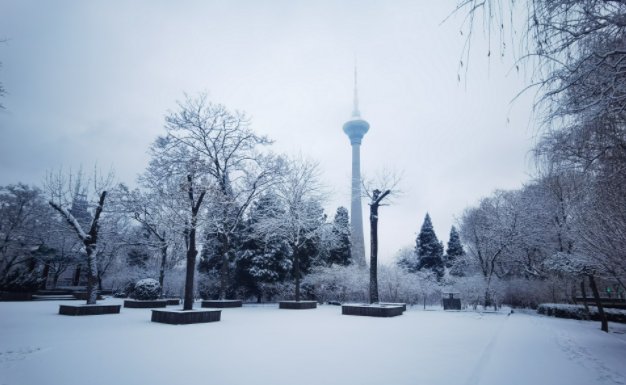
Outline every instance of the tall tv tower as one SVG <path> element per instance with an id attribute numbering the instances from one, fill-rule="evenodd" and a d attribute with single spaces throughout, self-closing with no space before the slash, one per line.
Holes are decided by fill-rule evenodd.
<path id="1" fill-rule="evenodd" d="M 351 191 L 351 208 L 350 212 L 351 226 L 351 252 L 353 260 L 360 266 L 366 266 L 365 253 L 361 198 L 360 148 L 361 143 L 363 136 L 369 131 L 369 123 L 361 118 L 358 106 L 357 79 L 357 69 L 355 64 L 354 75 L 354 105 L 352 114 L 352 118 L 343 125 L 343 130 L 349 137 L 352 149 L 352 168 Z"/>

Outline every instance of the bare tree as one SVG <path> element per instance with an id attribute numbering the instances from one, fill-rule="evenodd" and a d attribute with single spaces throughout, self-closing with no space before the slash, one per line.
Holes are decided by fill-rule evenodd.
<path id="1" fill-rule="evenodd" d="M 100 231 L 101 217 L 103 212 L 108 189 L 113 184 L 113 175 L 112 171 L 102 177 L 94 167 L 93 177 L 89 179 L 85 177 L 81 170 L 77 173 L 70 172 L 66 174 L 61 170 L 56 173 L 48 173 L 45 184 L 50 198 L 49 203 L 59 214 L 73 231 L 82 243 L 85 251 L 87 263 L 87 304 L 96 304 L 98 280 L 97 248 Z M 91 215 L 91 219 L 78 217 L 72 211 L 72 205 L 78 200 L 85 200 Z"/>
<path id="2" fill-rule="evenodd" d="M 484 306 L 493 306 L 492 299 L 491 284 L 494 276 L 503 276 L 507 274 L 510 267 L 510 252 L 513 246 L 518 232 L 519 208 L 515 203 L 515 192 L 496 191 L 492 197 L 484 198 L 477 207 L 467 209 L 461 219 L 460 233 L 467 250 L 467 254 L 479 267 L 486 284 L 484 299 Z"/>
<path id="3" fill-rule="evenodd" d="M 196 238 L 200 223 L 204 219 L 204 226 L 217 225 L 223 257 L 221 299 L 225 293 L 230 245 L 230 236 L 242 219 L 244 213 L 254 198 L 272 180 L 274 173 L 271 167 L 266 167 L 271 161 L 257 151 L 258 146 L 271 143 L 267 138 L 257 135 L 250 129 L 248 120 L 244 113 L 230 111 L 223 106 L 209 102 L 204 94 L 196 98 L 188 97 L 178 105 L 178 110 L 168 114 L 165 121 L 166 135 L 157 139 L 152 147 L 152 159 L 144 180 L 156 191 L 173 198 L 172 202 L 181 216 L 183 232 L 187 240 L 187 271 L 184 310 L 192 309 L 194 271 L 197 252 Z M 207 217 L 204 203 L 209 198 L 212 208 L 219 206 L 219 210 L 211 210 L 211 218 Z"/>
<path id="4" fill-rule="evenodd" d="M 164 194 L 160 194 L 156 191 L 148 189 L 144 191 L 137 189 L 131 191 L 125 186 L 120 186 L 120 205 L 122 210 L 130 215 L 132 219 L 141 225 L 151 236 L 141 245 L 150 248 L 157 248 L 159 255 L 159 271 L 158 278 L 161 289 L 163 291 L 166 270 L 168 265 L 168 256 L 170 247 L 175 241 L 172 236 L 176 227 L 176 215 L 171 215 L 172 213 L 169 208 Z"/>
<path id="5" fill-rule="evenodd" d="M 42 235 L 46 230 L 42 220 L 47 215 L 45 202 L 42 198 L 40 190 L 23 184 L 0 187 L 0 286 L 4 289 L 25 284 L 32 285 L 37 283 L 36 277 L 27 265 L 33 256 L 32 251 L 42 245 Z"/>

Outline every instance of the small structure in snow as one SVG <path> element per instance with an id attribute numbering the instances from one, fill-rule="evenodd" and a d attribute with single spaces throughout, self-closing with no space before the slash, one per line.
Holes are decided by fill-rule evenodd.
<path id="1" fill-rule="evenodd" d="M 442 300 L 443 308 L 445 310 L 461 310 L 461 300 L 458 298 L 454 298 L 454 294 L 458 296 L 461 293 L 450 292 L 446 293 L 444 292 L 443 294 L 444 296 Z"/>

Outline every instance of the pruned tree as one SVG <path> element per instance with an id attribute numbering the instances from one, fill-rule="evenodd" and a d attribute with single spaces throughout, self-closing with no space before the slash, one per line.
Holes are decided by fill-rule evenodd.
<path id="1" fill-rule="evenodd" d="M 392 194 L 396 195 L 400 192 L 397 187 L 399 182 L 399 177 L 394 172 L 385 172 L 375 180 L 364 182 L 364 192 L 369 199 L 370 213 L 370 282 L 369 297 L 370 303 L 379 303 L 378 280 L 378 212 L 380 207 L 386 205 L 381 202 L 387 198 L 388 202 Z"/>
<path id="2" fill-rule="evenodd" d="M 378 212 L 383 200 L 392 192 L 389 189 L 382 191 L 378 189 L 374 189 L 371 193 L 371 201 L 369 202 L 370 210 L 371 241 L 370 262 L 370 303 L 375 303 L 379 302 L 378 287 Z"/>
<path id="3" fill-rule="evenodd" d="M 56 173 L 48 173 L 45 184 L 49 195 L 49 203 L 73 231 L 83 245 L 86 258 L 87 272 L 87 304 L 95 304 L 97 299 L 98 277 L 97 250 L 101 224 L 101 216 L 103 212 L 108 191 L 113 182 L 113 172 L 111 171 L 106 175 L 101 175 L 95 167 L 92 178 L 86 178 L 81 170 L 75 174 L 70 171 L 66 174 L 61 169 Z M 75 216 L 71 211 L 72 205 L 77 199 L 84 199 L 87 203 L 91 218 L 90 222 L 85 222 L 83 218 Z"/>

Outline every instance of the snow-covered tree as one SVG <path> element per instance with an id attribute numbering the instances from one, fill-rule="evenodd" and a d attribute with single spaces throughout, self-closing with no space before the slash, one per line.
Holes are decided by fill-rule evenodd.
<path id="1" fill-rule="evenodd" d="M 482 199 L 477 207 L 466 209 L 461 219 L 460 234 L 466 247 L 468 256 L 479 268 L 485 283 L 484 307 L 493 305 L 493 288 L 491 284 L 496 277 L 506 275 L 511 266 L 509 253 L 513 246 L 518 229 L 517 225 L 519 213 L 518 208 L 515 204 L 515 193 L 507 191 L 496 191 L 491 197 Z"/>
<path id="2" fill-rule="evenodd" d="M 276 215 L 265 215 L 254 224 L 255 232 L 266 239 L 273 237 L 284 240 L 288 245 L 291 252 L 290 258 L 293 267 L 292 272 L 295 282 L 295 300 L 299 301 L 301 297 L 300 286 L 302 273 L 310 267 L 312 257 L 317 254 L 320 233 L 324 230 L 325 216 L 321 204 L 325 195 L 319 180 L 319 173 L 317 164 L 311 161 L 303 159 L 292 159 L 287 162 L 287 167 L 275 189 L 275 196 L 283 210 Z"/>
<path id="3" fill-rule="evenodd" d="M 38 287 L 40 283 L 39 272 L 35 270 L 33 257 L 42 257 L 43 238 L 48 230 L 45 226 L 44 220 L 49 214 L 40 190 L 23 184 L 0 186 L 0 290 L 32 290 Z M 39 253 L 32 254 L 38 250 Z"/>
<path id="4" fill-rule="evenodd" d="M 160 194 L 158 190 L 150 188 L 150 178 L 140 178 L 144 189 L 131 190 L 124 185 L 120 185 L 119 204 L 120 208 L 139 224 L 144 233 L 144 237 L 135 237 L 138 246 L 144 249 L 153 250 L 158 250 L 159 258 L 159 272 L 158 277 L 159 285 L 163 290 L 166 270 L 171 263 L 170 258 L 173 247 L 176 243 L 177 230 L 176 215 L 172 215 L 172 209 L 177 207 L 168 204 L 167 194 Z M 139 253 L 148 256 L 146 250 Z"/>
<path id="5" fill-rule="evenodd" d="M 450 274 L 455 275 L 462 275 L 463 273 L 461 270 L 452 268 L 455 266 L 455 261 L 464 256 L 465 252 L 461 243 L 460 236 L 455 226 L 452 226 L 450 231 L 449 240 L 448 240 L 445 258 L 445 264 L 448 269 L 450 269 Z"/>
<path id="6" fill-rule="evenodd" d="M 105 176 L 99 175 L 95 168 L 92 179 L 87 179 L 81 170 L 75 174 L 71 172 L 65 174 L 61 171 L 49 174 L 46 181 L 49 198 L 49 204 L 54 208 L 83 244 L 87 269 L 87 304 L 96 304 L 99 277 L 97 260 L 101 222 L 101 216 L 103 212 L 108 191 L 113 182 L 113 175 L 111 171 Z M 73 202 L 87 202 L 87 208 L 80 205 L 81 209 L 77 209 Z M 78 214 L 79 218 L 75 217 L 71 212 L 71 208 L 76 208 L 74 212 Z"/>
<path id="7" fill-rule="evenodd" d="M 258 147 L 269 143 L 268 139 L 253 132 L 245 115 L 239 112 L 232 112 L 222 105 L 209 102 L 204 94 L 196 98 L 188 97 L 178 105 L 178 110 L 168 114 L 165 125 L 166 135 L 158 138 L 152 146 L 152 160 L 149 167 L 153 186 L 178 184 L 180 202 L 187 201 L 184 235 L 187 240 L 187 273 L 184 309 L 192 308 L 194 275 L 197 252 L 196 238 L 201 220 L 205 228 L 212 228 L 218 236 L 223 260 L 222 264 L 220 298 L 224 297 L 227 284 L 227 272 L 231 249 L 230 244 L 232 235 L 238 228 L 249 205 L 259 193 L 274 180 L 276 163 L 273 158 L 258 153 Z"/>
<path id="8" fill-rule="evenodd" d="M 422 270 L 424 269 L 433 271 L 440 280 L 444 274 L 443 246 L 438 239 L 435 233 L 429 214 L 427 213 L 416 240 L 416 254 L 418 258 L 418 262 L 416 268 L 418 270 Z"/>
<path id="9" fill-rule="evenodd" d="M 332 231 L 333 239 L 333 245 L 329 252 L 329 257 L 326 264 L 348 265 L 352 262 L 351 255 L 350 227 L 348 210 L 344 207 L 339 207 L 336 212 L 333 223 Z"/>

